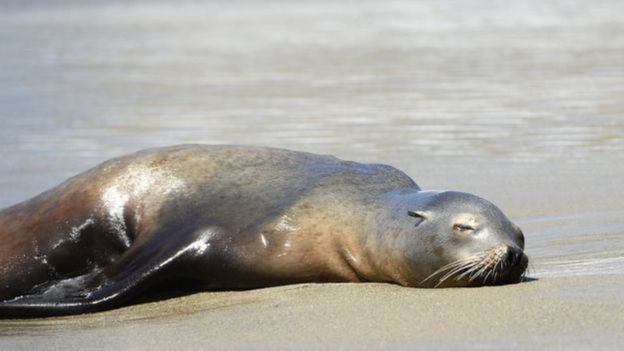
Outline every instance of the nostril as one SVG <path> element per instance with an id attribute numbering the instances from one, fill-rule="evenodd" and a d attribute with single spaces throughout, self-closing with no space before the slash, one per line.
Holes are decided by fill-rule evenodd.
<path id="1" fill-rule="evenodd" d="M 507 255 L 506 260 L 508 264 L 512 267 L 521 262 L 522 258 L 524 255 L 522 251 L 512 247 L 508 247 L 507 250 Z"/>
<path id="2" fill-rule="evenodd" d="M 522 280 L 527 267 L 529 259 L 524 253 L 524 251 L 515 245 L 511 245 L 506 247 L 506 253 L 505 257 L 502 257 L 503 263 L 500 269 L 505 272 L 502 279 L 506 282 L 519 282 Z"/>
<path id="3" fill-rule="evenodd" d="M 520 265 L 525 268 L 528 266 L 528 257 L 524 254 L 522 252 L 520 259 Z"/>

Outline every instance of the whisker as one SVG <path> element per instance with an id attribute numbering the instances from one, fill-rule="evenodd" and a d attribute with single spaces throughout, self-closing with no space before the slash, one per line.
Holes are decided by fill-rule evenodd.
<path id="1" fill-rule="evenodd" d="M 487 284 L 486 283 L 489 277 L 494 271 L 493 269 L 490 269 L 485 276 L 484 276 L 482 280 L 483 284 Z"/>
<path id="2" fill-rule="evenodd" d="M 483 254 L 478 255 L 474 255 L 467 258 L 465 264 L 449 272 L 443 277 L 440 279 L 436 285 L 436 287 L 441 285 L 445 281 L 457 274 L 460 273 L 462 274 L 454 279 L 457 281 L 467 274 L 466 272 L 472 272 L 475 268 L 479 266 L 479 262 L 483 260 Z M 461 272 L 467 269 L 467 271 L 462 273 Z"/>
<path id="3" fill-rule="evenodd" d="M 443 282 L 447 280 L 456 274 L 460 272 L 465 269 L 470 268 L 476 263 L 474 262 L 466 262 L 465 264 L 449 272 L 439 280 L 435 287 L 436 287 L 440 286 Z"/>
<path id="4" fill-rule="evenodd" d="M 508 257 L 497 250 L 493 249 L 471 256 L 451 262 L 438 269 L 421 281 L 421 285 L 437 277 L 437 281 L 434 287 L 438 287 L 451 279 L 458 281 L 466 278 L 469 283 L 476 281 L 484 285 L 495 285 L 498 281 L 506 276 L 506 271 L 519 263 L 519 257 Z M 529 262 L 528 269 L 523 272 L 520 279 L 524 280 L 529 271 L 534 267 Z"/>
<path id="5" fill-rule="evenodd" d="M 528 266 L 522 274 L 520 278 L 520 281 L 525 281 L 529 273 L 535 274 L 534 268 L 531 262 L 529 262 Z"/>
<path id="6" fill-rule="evenodd" d="M 499 262 L 495 265 L 494 270 L 495 271 L 494 275 L 493 282 L 497 282 L 498 281 L 498 277 L 501 273 L 503 270 L 505 265 L 505 261 L 503 260 L 499 260 Z M 500 264 L 500 270 L 498 267 Z"/>
<path id="7" fill-rule="evenodd" d="M 525 274 L 530 274 L 528 273 L 535 275 L 536 273 L 533 263 L 530 261 L 528 265 L 528 268 L 526 272 L 525 270 Z"/>
<path id="8" fill-rule="evenodd" d="M 469 281 L 471 282 L 482 275 L 485 271 L 488 268 L 489 264 L 484 262 L 481 262 L 480 265 L 481 265 L 481 269 L 478 270 L 469 277 Z"/>
<path id="9" fill-rule="evenodd" d="M 476 263 L 470 270 L 465 272 L 460 276 L 457 278 L 460 279 L 469 275 L 472 277 L 472 274 L 479 270 L 483 265 L 484 260 L 487 256 L 486 254 L 482 254 L 477 256 L 478 257 L 478 261 Z M 472 281 L 472 279 L 469 280 Z"/>
<path id="10" fill-rule="evenodd" d="M 421 281 L 421 285 L 433 277 L 444 272 L 445 271 L 453 269 L 458 266 L 464 265 L 463 264 L 467 261 L 468 261 L 474 257 L 472 256 L 465 258 L 454 261 L 444 266 L 437 270 Z"/>
<path id="11" fill-rule="evenodd" d="M 456 277 L 456 281 L 457 280 L 461 279 L 479 269 L 481 266 L 480 262 L 475 262 L 475 264 L 467 271 Z"/>
<path id="12" fill-rule="evenodd" d="M 504 261 L 500 259 L 499 259 L 489 272 L 486 275 L 483 279 L 483 284 L 486 284 L 488 279 L 491 274 L 493 279 L 492 282 L 493 283 L 497 282 L 496 281 L 496 274 L 498 271 L 498 266 Z"/>
<path id="13" fill-rule="evenodd" d="M 483 281 L 484 284 L 486 284 L 488 279 L 491 274 L 492 278 L 492 284 L 493 284 L 497 281 L 496 276 L 499 271 L 499 268 L 497 267 L 501 266 L 501 268 L 504 261 L 505 260 L 499 259 L 494 265 L 492 268 L 484 278 Z"/>

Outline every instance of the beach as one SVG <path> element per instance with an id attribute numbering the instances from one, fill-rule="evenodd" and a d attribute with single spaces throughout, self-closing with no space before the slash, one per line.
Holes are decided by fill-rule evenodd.
<path id="1" fill-rule="evenodd" d="M 624 101 L 624 5 L 617 1 L 527 1 L 523 3 L 431 1 L 414 2 L 192 1 L 56 1 L 0 2 L 0 204 L 2 208 L 31 197 L 107 159 L 146 148 L 187 143 L 260 145 L 327 154 L 360 162 L 389 164 L 404 171 L 424 189 L 451 189 L 475 193 L 494 202 L 524 231 L 530 264 L 526 282 L 498 287 L 439 289 L 414 289 L 379 283 L 304 284 L 246 291 L 205 292 L 87 315 L 27 320 L 0 320 L 0 350 L 129 349 L 317 350 L 510 349 L 616 350 L 624 341 Z"/>

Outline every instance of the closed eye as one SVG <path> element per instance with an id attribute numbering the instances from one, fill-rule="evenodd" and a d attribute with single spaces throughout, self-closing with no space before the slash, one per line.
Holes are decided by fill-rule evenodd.
<path id="1" fill-rule="evenodd" d="M 472 226 L 464 224 L 455 224 L 453 229 L 461 232 L 470 231 L 474 231 L 474 229 Z"/>

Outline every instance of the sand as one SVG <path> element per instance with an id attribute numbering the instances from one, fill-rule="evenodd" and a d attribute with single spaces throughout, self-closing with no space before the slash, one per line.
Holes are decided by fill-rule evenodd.
<path id="1" fill-rule="evenodd" d="M 238 292 L 202 293 L 174 299 L 123 308 L 115 311 L 80 316 L 24 321 L 1 321 L 2 345 L 16 348 L 57 350 L 76 349 L 110 350 L 115 349 L 154 350 L 169 350 L 178 348 L 238 350 L 327 349 L 411 350 L 416 349 L 507 349 L 522 350 L 538 346 L 545 349 L 616 349 L 624 339 L 624 306 L 621 292 L 624 287 L 624 279 L 612 276 L 558 279 L 542 279 L 517 285 L 469 289 L 441 289 L 435 290 L 409 289 L 387 284 L 307 284 Z"/>

